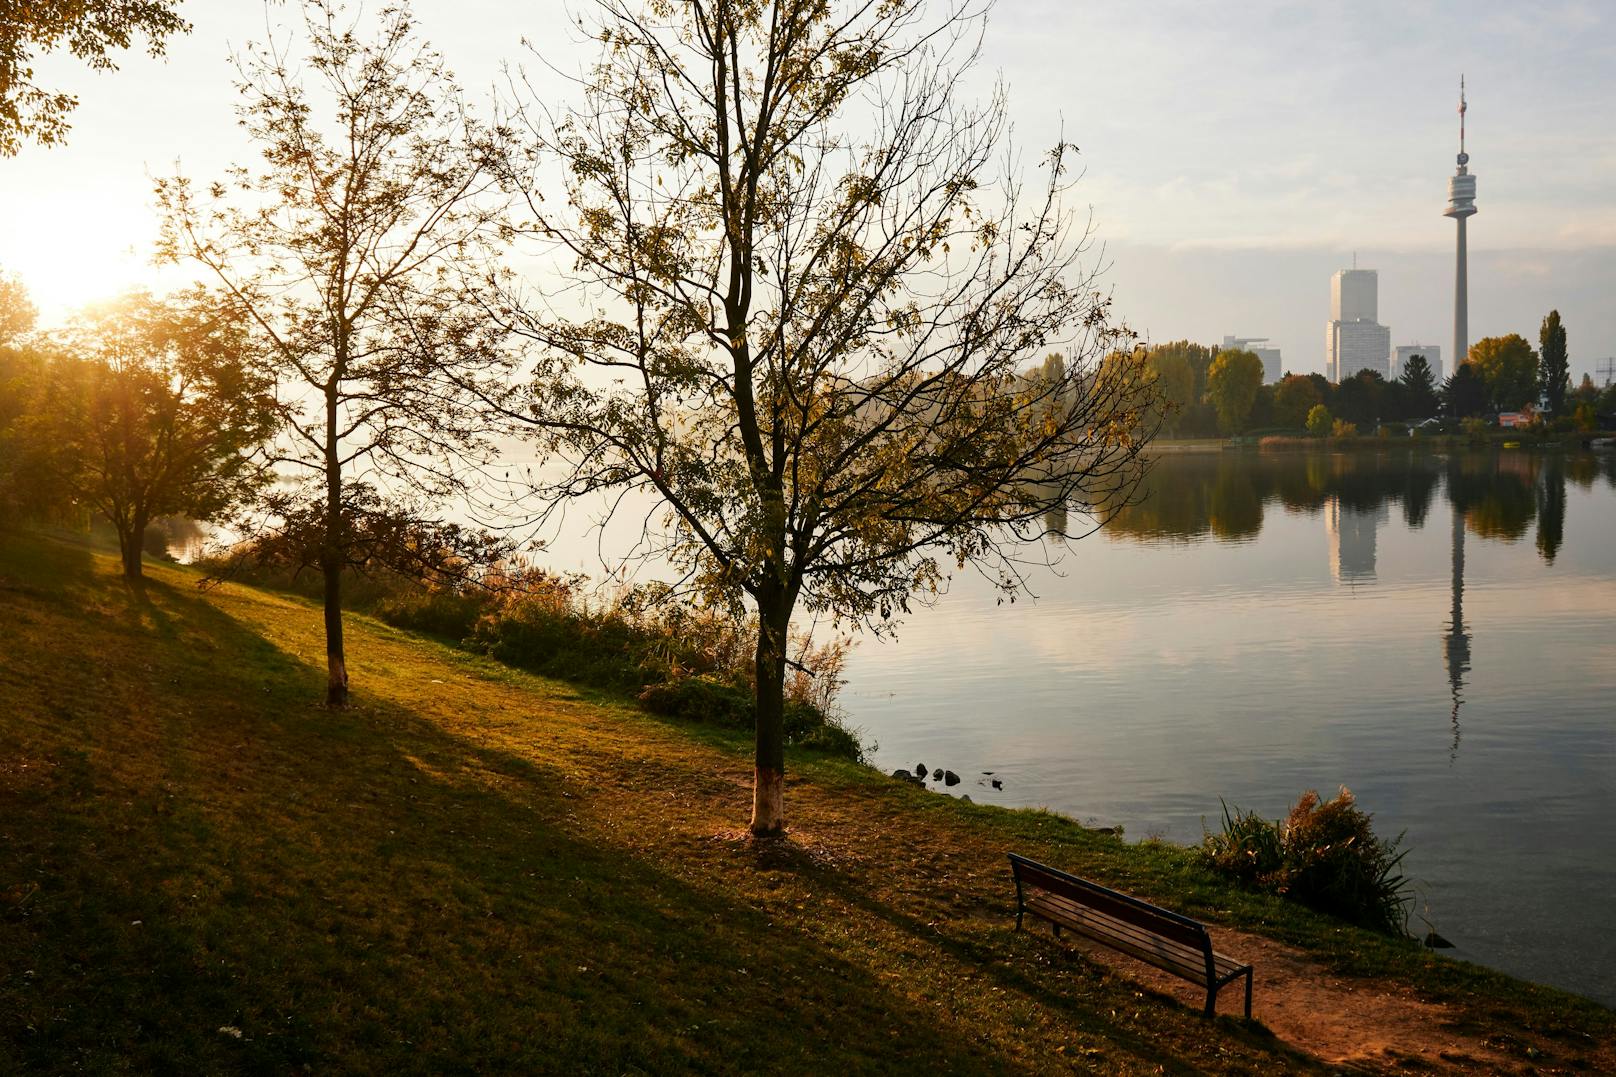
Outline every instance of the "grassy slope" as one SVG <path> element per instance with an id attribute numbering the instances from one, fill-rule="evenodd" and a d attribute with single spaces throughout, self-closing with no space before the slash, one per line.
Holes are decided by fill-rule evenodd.
<path id="1" fill-rule="evenodd" d="M 80 546 L 0 535 L 0 616 L 9 628 L 0 681 L 0 1070 L 166 1070 L 631 1071 L 1044 1070 L 1267 1072 L 1307 1067 L 1258 1029 L 1225 1019 L 1213 1024 L 1032 934 L 1012 934 L 1005 850 L 1015 848 L 1223 922 L 1258 927 L 1325 955 L 1347 973 L 1397 974 L 1465 1008 L 1476 1023 L 1532 1027 L 1572 1042 L 1613 1033 L 1610 1012 L 1217 886 L 1172 848 L 1129 847 L 1049 815 L 959 804 L 834 760 L 794 757 L 788 794 L 794 841 L 761 851 L 735 833 L 750 799 L 745 738 L 660 723 L 611 698 L 588 697 L 354 617 L 349 648 L 359 705 L 344 713 L 323 709 L 319 618 L 305 602 L 231 586 L 199 595 L 187 570 L 154 567 L 143 589 L 124 585 L 113 558 Z"/>

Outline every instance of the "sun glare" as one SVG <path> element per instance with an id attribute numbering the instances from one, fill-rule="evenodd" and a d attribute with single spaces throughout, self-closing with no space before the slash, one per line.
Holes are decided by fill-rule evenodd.
<path id="1" fill-rule="evenodd" d="M 177 273 L 172 268 L 160 270 L 150 261 L 155 224 L 137 212 L 110 218 L 91 207 L 75 216 L 38 207 L 36 212 L 12 220 L 0 250 L 0 270 L 20 277 L 40 311 L 42 325 L 58 324 L 86 304 L 110 298 L 136 288 L 163 289 Z"/>

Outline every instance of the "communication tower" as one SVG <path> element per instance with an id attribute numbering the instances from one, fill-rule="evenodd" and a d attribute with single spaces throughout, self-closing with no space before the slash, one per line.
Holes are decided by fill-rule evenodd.
<path id="1" fill-rule="evenodd" d="M 1467 109 L 1464 79 L 1461 75 L 1461 92 L 1458 110 L 1460 122 L 1460 136 L 1456 173 L 1448 181 L 1449 204 L 1443 215 L 1457 220 L 1457 232 L 1454 320 L 1454 368 L 1465 361 L 1468 353 L 1467 296 L 1467 218 L 1475 214 L 1476 177 L 1470 174 L 1468 168 L 1469 157 L 1465 149 L 1465 116 Z"/>

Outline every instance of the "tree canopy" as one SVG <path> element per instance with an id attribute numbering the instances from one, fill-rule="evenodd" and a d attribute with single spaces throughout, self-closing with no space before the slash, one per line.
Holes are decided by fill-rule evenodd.
<path id="1" fill-rule="evenodd" d="M 1208 371 L 1206 397 L 1216 410 L 1220 427 L 1227 433 L 1238 433 L 1245 429 L 1247 421 L 1262 384 L 1263 370 L 1260 358 L 1248 350 L 1230 349 L 1218 352 Z"/>
<path id="2" fill-rule="evenodd" d="M 267 475 L 254 459 L 255 451 L 276 429 L 271 382 L 254 365 L 246 326 L 238 310 L 201 291 L 164 300 L 140 292 L 87 311 L 65 341 L 66 353 L 51 365 L 50 376 L 56 389 L 54 405 L 35 415 L 35 433 L 59 446 L 56 481 L 95 507 L 116 528 L 126 577 L 140 578 L 142 545 L 149 522 L 172 514 L 202 521 L 213 520 L 247 500 L 261 487 Z"/>
<path id="3" fill-rule="evenodd" d="M 1314 406 L 1323 403 L 1323 396 L 1313 379 L 1304 375 L 1286 374 L 1275 389 L 1275 421 L 1277 425 L 1293 428 L 1302 428 L 1306 423 L 1308 414 Z"/>
<path id="4" fill-rule="evenodd" d="M 49 146 L 64 141 L 70 128 L 68 117 L 79 103 L 74 95 L 41 87 L 34 82 L 34 56 L 63 47 L 95 70 L 117 69 L 114 53 L 131 48 L 138 37 L 145 36 L 148 53 L 155 57 L 164 54 L 167 36 L 188 31 L 190 26 L 176 13 L 181 0 L 46 0 L 37 3 L 8 1 L 1 5 L 0 34 L 0 157 L 16 155 L 26 140 Z"/>
<path id="5" fill-rule="evenodd" d="M 1469 418 L 1479 415 L 1487 409 L 1489 401 L 1488 387 L 1474 365 L 1468 362 L 1460 363 L 1455 373 L 1445 380 L 1441 393 L 1443 406 L 1448 415 L 1454 418 Z"/>
<path id="6" fill-rule="evenodd" d="M 1159 346 L 1147 350 L 1146 363 L 1155 380 L 1157 392 L 1161 402 L 1162 424 L 1166 430 L 1177 432 L 1187 410 L 1194 403 L 1195 372 L 1183 351 L 1171 346 Z"/>
<path id="7" fill-rule="evenodd" d="M 33 329 L 37 320 L 37 308 L 32 301 L 23 282 L 14 276 L 0 274 L 0 346 L 11 344 Z"/>
<path id="8" fill-rule="evenodd" d="M 1308 411 L 1305 422 L 1306 428 L 1309 433 L 1319 437 L 1325 436 L 1332 430 L 1333 417 L 1327 407 L 1321 403 L 1314 406 Z"/>
<path id="9" fill-rule="evenodd" d="M 1409 418 L 1423 419 L 1433 416 L 1439 407 L 1439 402 L 1434 373 L 1426 357 L 1420 354 L 1414 354 L 1409 357 L 1398 380 L 1404 395 L 1404 408 Z"/>
<path id="10" fill-rule="evenodd" d="M 1527 341 L 1516 333 L 1503 336 L 1483 338 L 1470 346 L 1467 361 L 1486 386 L 1489 406 L 1498 411 L 1517 410 L 1528 404 L 1533 404 L 1538 400 L 1537 356 Z"/>
<path id="11" fill-rule="evenodd" d="M 1062 144 L 1045 158 L 1045 180 L 1030 192 L 1012 175 L 993 175 L 1007 143 L 1003 97 L 973 108 L 956 97 L 982 20 L 956 11 L 934 19 L 920 1 L 648 4 L 604 0 L 595 33 L 603 48 L 578 106 L 551 117 L 541 100 L 527 110 L 534 154 L 559 157 L 567 171 L 566 211 L 540 200 L 532 175 L 514 176 L 530 190 L 531 238 L 569 257 L 586 314 L 568 317 L 541 299 L 527 299 L 517 326 L 542 347 L 530 423 L 542 448 L 570 465 L 534 491 L 545 500 L 596 491 L 643 492 L 668 511 L 648 521 L 647 542 L 684 573 L 684 585 L 720 608 L 757 611 L 754 834 L 777 834 L 783 826 L 782 695 L 788 627 L 798 609 L 876 628 L 946 585 L 950 570 L 972 564 L 1009 592 L 1020 584 L 1014 542 L 1038 536 L 1068 506 L 1092 528 L 1095 506 L 1124 504 L 1142 471 L 1153 380 L 1078 261 L 1087 239 L 1063 204 L 1074 148 Z"/>

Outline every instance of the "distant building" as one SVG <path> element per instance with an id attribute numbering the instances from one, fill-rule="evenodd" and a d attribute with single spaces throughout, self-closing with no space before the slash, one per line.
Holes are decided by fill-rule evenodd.
<path id="1" fill-rule="evenodd" d="M 1378 320 L 1378 271 L 1353 269 L 1339 271 L 1331 277 L 1331 321 L 1363 321 L 1374 322 Z"/>
<path id="2" fill-rule="evenodd" d="M 1326 375 L 1331 382 L 1338 383 L 1365 369 L 1374 370 L 1385 378 L 1389 373 L 1390 335 L 1388 328 L 1378 323 L 1378 273 L 1374 270 L 1360 270 L 1355 268 L 1338 271 L 1331 280 L 1331 317 L 1326 328 Z"/>
<path id="3" fill-rule="evenodd" d="M 1243 338 L 1225 335 L 1221 346 L 1223 350 L 1245 350 L 1253 352 L 1262 361 L 1264 374 L 1263 379 L 1265 384 L 1271 384 L 1278 381 L 1283 374 L 1280 348 L 1260 347 L 1268 342 L 1268 338 Z"/>
<path id="4" fill-rule="evenodd" d="M 1420 355 L 1425 358 L 1431 370 L 1435 382 L 1439 384 L 1444 380 L 1444 376 L 1439 346 L 1429 345 L 1413 344 L 1398 346 L 1394 349 L 1389 376 L 1393 379 L 1400 378 L 1405 370 L 1408 359 L 1414 355 Z"/>

